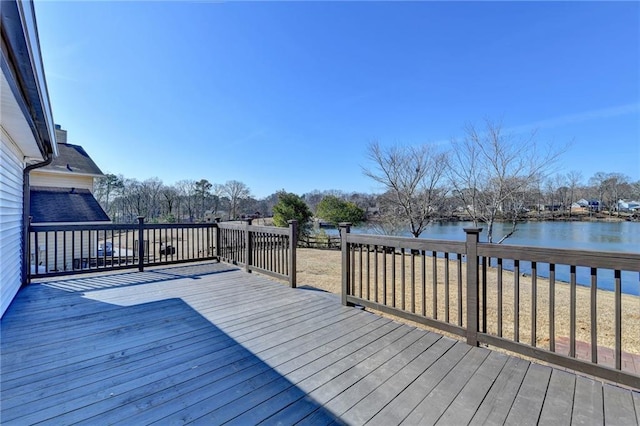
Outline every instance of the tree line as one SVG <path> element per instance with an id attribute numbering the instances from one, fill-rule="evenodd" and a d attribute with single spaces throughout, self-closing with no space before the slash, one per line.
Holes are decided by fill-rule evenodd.
<path id="1" fill-rule="evenodd" d="M 313 216 L 333 224 L 343 221 L 360 222 L 367 219 L 369 225 L 386 234 L 398 234 L 407 230 L 417 238 L 433 220 L 462 219 L 487 227 L 489 242 L 501 242 L 515 232 L 518 222 L 532 213 L 547 212 L 545 217 L 571 216 L 574 203 L 580 199 L 597 200 L 597 211 L 617 212 L 619 199 L 640 200 L 640 184 L 617 172 L 599 172 L 585 181 L 581 171 L 558 172 L 563 149 L 539 145 L 534 134 L 524 137 L 508 133 L 498 124 L 487 121 L 481 129 L 468 124 L 461 140 L 452 140 L 448 151 L 430 143 L 417 146 L 383 146 L 377 142 L 370 143 L 365 154 L 371 167 L 362 169 L 364 174 L 380 185 L 382 191 L 376 194 L 350 193 L 338 190 L 318 190 L 299 195 L 281 190 L 261 199 L 254 198 L 247 184 L 234 180 L 218 184 L 206 180 L 182 180 L 168 186 L 156 177 L 141 181 L 110 173 L 95 182 L 95 196 L 113 222 L 130 223 L 138 216 L 145 216 L 149 222 L 202 222 L 218 217 L 229 220 L 260 216 L 273 217 L 276 225 L 285 226 L 287 220 L 298 219 L 304 231 Z M 496 221 L 512 222 L 511 230 L 500 236 L 493 236 L 493 226 Z"/>

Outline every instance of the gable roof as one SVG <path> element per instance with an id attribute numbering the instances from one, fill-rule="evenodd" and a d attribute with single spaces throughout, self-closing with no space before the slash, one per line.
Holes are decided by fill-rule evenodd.
<path id="1" fill-rule="evenodd" d="M 31 203 L 30 206 L 30 216 L 32 216 L 32 223 L 73 222 L 91 222 L 110 221 L 108 216 L 88 189 L 74 188 L 66 188 L 44 187 L 35 186 L 30 188 Z"/>
<path id="2" fill-rule="evenodd" d="M 72 173 L 97 176 L 103 176 L 103 173 L 82 147 L 83 146 L 63 143 L 65 144 L 57 143 L 58 151 L 58 156 L 47 166 L 40 169 L 41 170 L 56 171 L 68 173 Z"/>

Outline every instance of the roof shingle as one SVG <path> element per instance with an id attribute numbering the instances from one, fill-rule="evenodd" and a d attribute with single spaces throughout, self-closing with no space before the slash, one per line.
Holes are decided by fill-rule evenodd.
<path id="1" fill-rule="evenodd" d="M 90 222 L 111 221 L 107 215 L 89 190 L 78 188 L 67 188 L 45 187 L 34 186 L 30 188 L 31 201 L 30 202 L 30 216 L 32 216 L 32 223 L 71 222 Z"/>
<path id="2" fill-rule="evenodd" d="M 60 143 L 57 145 L 58 151 L 58 155 L 49 165 L 42 168 L 42 170 L 46 170 L 59 171 L 67 173 L 73 173 L 93 175 L 103 175 L 103 173 L 82 147 L 83 146 L 64 143 Z"/>

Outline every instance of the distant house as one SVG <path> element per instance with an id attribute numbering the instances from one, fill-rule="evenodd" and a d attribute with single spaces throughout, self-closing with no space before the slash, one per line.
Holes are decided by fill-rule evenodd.
<path id="1" fill-rule="evenodd" d="M 581 207 L 591 211 L 600 211 L 602 208 L 601 203 L 597 200 L 592 199 L 592 200 L 581 199 L 574 203 Z"/>
<path id="2" fill-rule="evenodd" d="M 31 172 L 30 203 L 31 224 L 50 224 L 66 225 L 110 223 L 110 219 L 92 194 L 94 178 L 103 176 L 102 172 L 82 147 L 67 143 L 67 132 L 57 124 L 55 130 L 57 144 L 58 156 L 48 165 Z M 37 243 L 31 240 L 30 262 L 32 270 L 41 272 L 48 266 L 49 271 L 70 270 L 80 266 L 71 264 L 73 259 L 80 259 L 88 253 L 95 257 L 100 242 L 91 241 L 86 231 L 87 236 L 77 232 L 71 245 L 71 233 L 50 234 L 47 242 L 44 235 L 39 235 Z M 52 250 L 45 250 L 47 244 L 51 247 L 58 246 L 58 254 Z M 45 253 L 48 253 L 49 259 L 44 259 Z M 64 247 L 67 253 L 62 253 Z M 64 265 L 62 259 L 67 259 Z"/>
<path id="3" fill-rule="evenodd" d="M 639 201 L 635 201 L 619 200 L 617 204 L 618 204 L 618 211 L 623 212 L 640 212 L 640 203 Z"/>
<path id="4" fill-rule="evenodd" d="M 29 175 L 30 171 L 48 164 L 57 154 L 53 120 L 40 50 L 34 9 L 31 1 L 7 1 L 2 1 L 0 9 L 0 20 L 2 47 L 0 51 L 0 94 L 1 100 L 0 127 L 0 306 L 0 316 L 4 314 L 22 284 L 26 283 L 28 266 L 25 239 L 29 210 Z"/>

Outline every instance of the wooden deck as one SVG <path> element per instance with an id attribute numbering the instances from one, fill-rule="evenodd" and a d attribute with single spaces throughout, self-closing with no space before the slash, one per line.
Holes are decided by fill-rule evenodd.
<path id="1" fill-rule="evenodd" d="M 179 424 L 192 422 L 198 424 L 371 424 L 381 425 L 406 424 L 640 424 L 640 393 L 460 342 L 366 312 L 341 306 L 337 296 L 307 289 L 295 289 L 223 264 L 212 263 L 135 272 L 83 276 L 33 284 L 22 290 L 1 322 L 1 424 L 49 424 Z"/>

